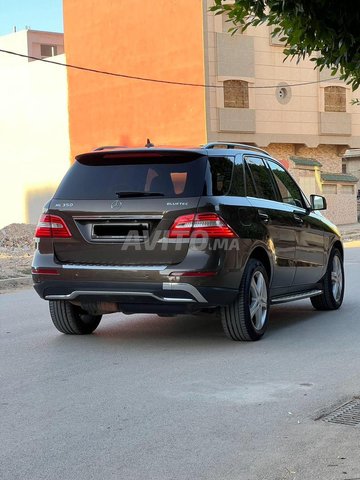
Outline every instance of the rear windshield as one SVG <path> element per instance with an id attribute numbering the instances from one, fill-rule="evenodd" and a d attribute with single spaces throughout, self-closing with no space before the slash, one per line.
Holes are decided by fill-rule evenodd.
<path id="1" fill-rule="evenodd" d="M 144 155 L 127 155 L 121 154 L 85 155 L 79 158 L 69 170 L 59 186 L 54 198 L 59 199 L 101 199 L 134 198 L 143 196 L 166 197 L 177 198 L 199 196 L 203 194 L 205 185 L 205 173 L 207 162 L 207 157 L 196 153 L 175 155 L 174 154 L 160 155 L 155 153 Z"/>

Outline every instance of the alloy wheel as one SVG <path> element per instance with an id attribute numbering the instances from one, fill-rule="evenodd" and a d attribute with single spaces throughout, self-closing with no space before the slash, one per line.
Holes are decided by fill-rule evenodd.
<path id="1" fill-rule="evenodd" d="M 251 322 L 256 331 L 260 331 L 264 325 L 266 320 L 268 307 L 268 295 L 266 283 L 265 279 L 263 275 L 260 271 L 256 271 L 253 276 L 251 281 L 250 288 L 250 297 L 249 306 Z"/>
<path id="2" fill-rule="evenodd" d="M 332 290 L 333 298 L 337 303 L 340 299 L 342 294 L 343 286 L 343 274 L 342 269 L 341 260 L 338 255 L 335 255 L 333 259 L 332 266 L 331 276 Z"/>

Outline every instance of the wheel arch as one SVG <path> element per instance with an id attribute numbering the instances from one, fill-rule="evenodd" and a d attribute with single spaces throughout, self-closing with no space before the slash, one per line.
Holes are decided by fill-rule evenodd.
<path id="1" fill-rule="evenodd" d="M 259 246 L 257 246 L 251 253 L 248 260 L 252 258 L 261 261 L 267 273 L 269 281 L 269 283 L 271 282 L 272 274 L 272 268 L 269 256 L 267 252 L 263 247 Z"/>
<path id="2" fill-rule="evenodd" d="M 343 245 L 340 240 L 336 240 L 332 246 L 330 252 L 335 248 L 337 248 L 340 252 L 343 260 L 344 258 L 344 249 Z"/>

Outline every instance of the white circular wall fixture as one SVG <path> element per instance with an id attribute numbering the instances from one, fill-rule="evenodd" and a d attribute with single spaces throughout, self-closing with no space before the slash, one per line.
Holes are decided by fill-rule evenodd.
<path id="1" fill-rule="evenodd" d="M 283 104 L 287 104 L 291 99 L 292 94 L 291 93 L 291 88 L 287 83 L 283 82 L 280 82 L 277 87 L 275 94 L 277 99 L 279 103 Z"/>

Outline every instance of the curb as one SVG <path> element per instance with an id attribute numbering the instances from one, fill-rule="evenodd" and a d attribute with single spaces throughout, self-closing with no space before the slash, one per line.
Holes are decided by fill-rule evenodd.
<path id="1" fill-rule="evenodd" d="M 344 247 L 347 248 L 359 248 L 360 246 L 360 240 L 352 240 L 344 242 Z"/>
<path id="2" fill-rule="evenodd" d="M 2 279 L 0 281 L 0 294 L 2 290 L 3 291 L 15 288 L 23 287 L 32 285 L 32 278 L 31 276 L 28 276 L 24 277 L 18 277 L 14 278 Z"/>

